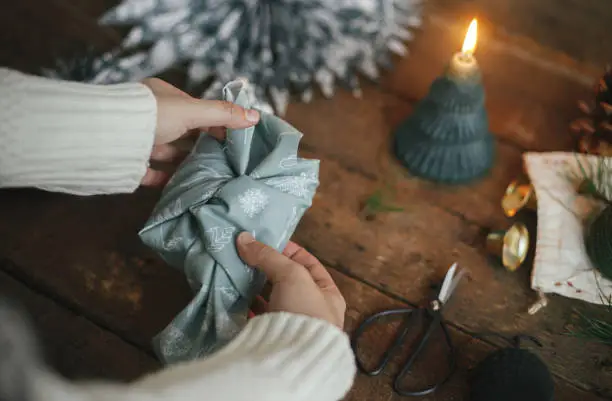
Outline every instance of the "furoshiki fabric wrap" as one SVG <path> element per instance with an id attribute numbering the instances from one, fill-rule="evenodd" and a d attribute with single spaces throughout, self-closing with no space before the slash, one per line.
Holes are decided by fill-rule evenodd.
<path id="1" fill-rule="evenodd" d="M 264 275 L 245 265 L 238 255 L 235 242 L 239 232 L 249 231 L 260 241 L 280 250 L 284 248 L 304 213 L 310 206 L 318 184 L 319 161 L 299 158 L 297 153 L 302 134 L 286 122 L 271 114 L 260 112 L 262 118 L 256 126 L 244 129 L 228 129 L 226 140 L 222 143 L 204 133 L 199 138 L 192 152 L 179 168 L 165 188 L 150 218 L 139 234 L 143 242 L 159 253 L 166 262 L 183 272 L 194 293 L 193 299 L 153 341 L 155 350 L 162 362 L 169 364 L 208 355 L 231 341 L 246 324 L 249 305 L 265 284 Z M 224 99 L 250 109 L 252 99 L 248 85 L 243 81 L 233 81 L 223 88 Z"/>

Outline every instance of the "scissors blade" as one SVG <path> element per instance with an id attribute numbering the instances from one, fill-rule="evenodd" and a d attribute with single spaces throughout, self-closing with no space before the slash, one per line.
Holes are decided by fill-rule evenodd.
<path id="1" fill-rule="evenodd" d="M 456 272 L 458 268 L 458 264 L 454 263 L 449 269 L 446 275 L 444 280 L 440 291 L 438 296 L 438 300 L 443 304 L 445 304 L 451 296 L 457 285 L 463 276 L 465 272 L 464 270 L 460 270 L 457 274 Z"/>

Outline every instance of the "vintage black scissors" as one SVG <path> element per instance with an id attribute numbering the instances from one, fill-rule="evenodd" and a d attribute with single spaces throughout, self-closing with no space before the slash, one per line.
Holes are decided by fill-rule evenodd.
<path id="1" fill-rule="evenodd" d="M 449 299 L 464 273 L 455 262 L 449 269 L 445 277 L 437 297 L 425 308 L 403 308 L 383 311 L 370 316 L 361 323 L 355 331 L 352 337 L 351 342 L 356 358 L 357 365 L 362 373 L 371 376 L 376 376 L 381 374 L 392 358 L 394 352 L 399 351 L 414 324 L 414 320 L 421 318 L 429 322 L 421 336 L 413 352 L 411 353 L 395 378 L 393 384 L 393 391 L 402 396 L 423 396 L 434 392 L 451 377 L 455 370 L 455 350 L 441 314 L 443 308 Z M 402 387 L 402 380 L 411 370 L 419 355 L 425 348 L 434 333 L 438 329 L 442 330 L 444 340 L 449 351 L 448 358 L 448 371 L 443 378 L 436 383 L 423 388 L 410 390 Z M 383 353 L 380 363 L 374 368 L 368 371 L 359 356 L 358 341 L 366 330 L 382 319 L 400 316 L 403 320 L 397 335 L 387 350 Z"/>

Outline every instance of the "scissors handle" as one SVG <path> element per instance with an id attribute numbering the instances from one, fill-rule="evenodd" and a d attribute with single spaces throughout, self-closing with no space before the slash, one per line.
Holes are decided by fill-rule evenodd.
<path id="1" fill-rule="evenodd" d="M 396 350 L 401 347 L 411 327 L 410 319 L 415 309 L 401 308 L 383 311 L 369 317 L 360 324 L 355 331 L 351 339 L 351 344 L 354 351 L 357 365 L 361 372 L 369 376 L 377 376 L 384 370 Z M 368 370 L 359 357 L 358 346 L 358 341 L 365 331 L 377 321 L 386 317 L 404 315 L 406 316 L 393 342 L 390 346 L 383 354 L 379 363 L 375 368 Z"/>
<path id="2" fill-rule="evenodd" d="M 454 347 L 451 339 L 446 327 L 441 318 L 440 311 L 427 310 L 428 314 L 431 320 L 414 351 L 409 357 L 405 364 L 401 367 L 400 371 L 394 379 L 393 388 L 396 393 L 402 396 L 408 396 L 413 397 L 418 396 L 422 396 L 433 393 L 441 386 L 447 382 L 455 371 L 456 364 Z M 438 327 L 442 330 L 445 342 L 449 349 L 448 362 L 448 372 L 441 380 L 434 384 L 422 388 L 418 390 L 411 390 L 401 387 L 401 381 L 410 371 L 420 354 L 429 342 L 433 333 Z"/>

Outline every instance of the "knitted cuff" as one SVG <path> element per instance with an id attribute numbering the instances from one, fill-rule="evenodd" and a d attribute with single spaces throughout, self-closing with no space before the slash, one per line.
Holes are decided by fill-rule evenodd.
<path id="1" fill-rule="evenodd" d="M 0 69 L 0 187 L 35 187 L 46 190 L 85 195 L 132 192 L 136 189 L 145 173 L 153 144 L 156 124 L 156 99 L 145 85 L 134 83 L 104 86 L 58 81 L 31 76 L 5 69 Z"/>

